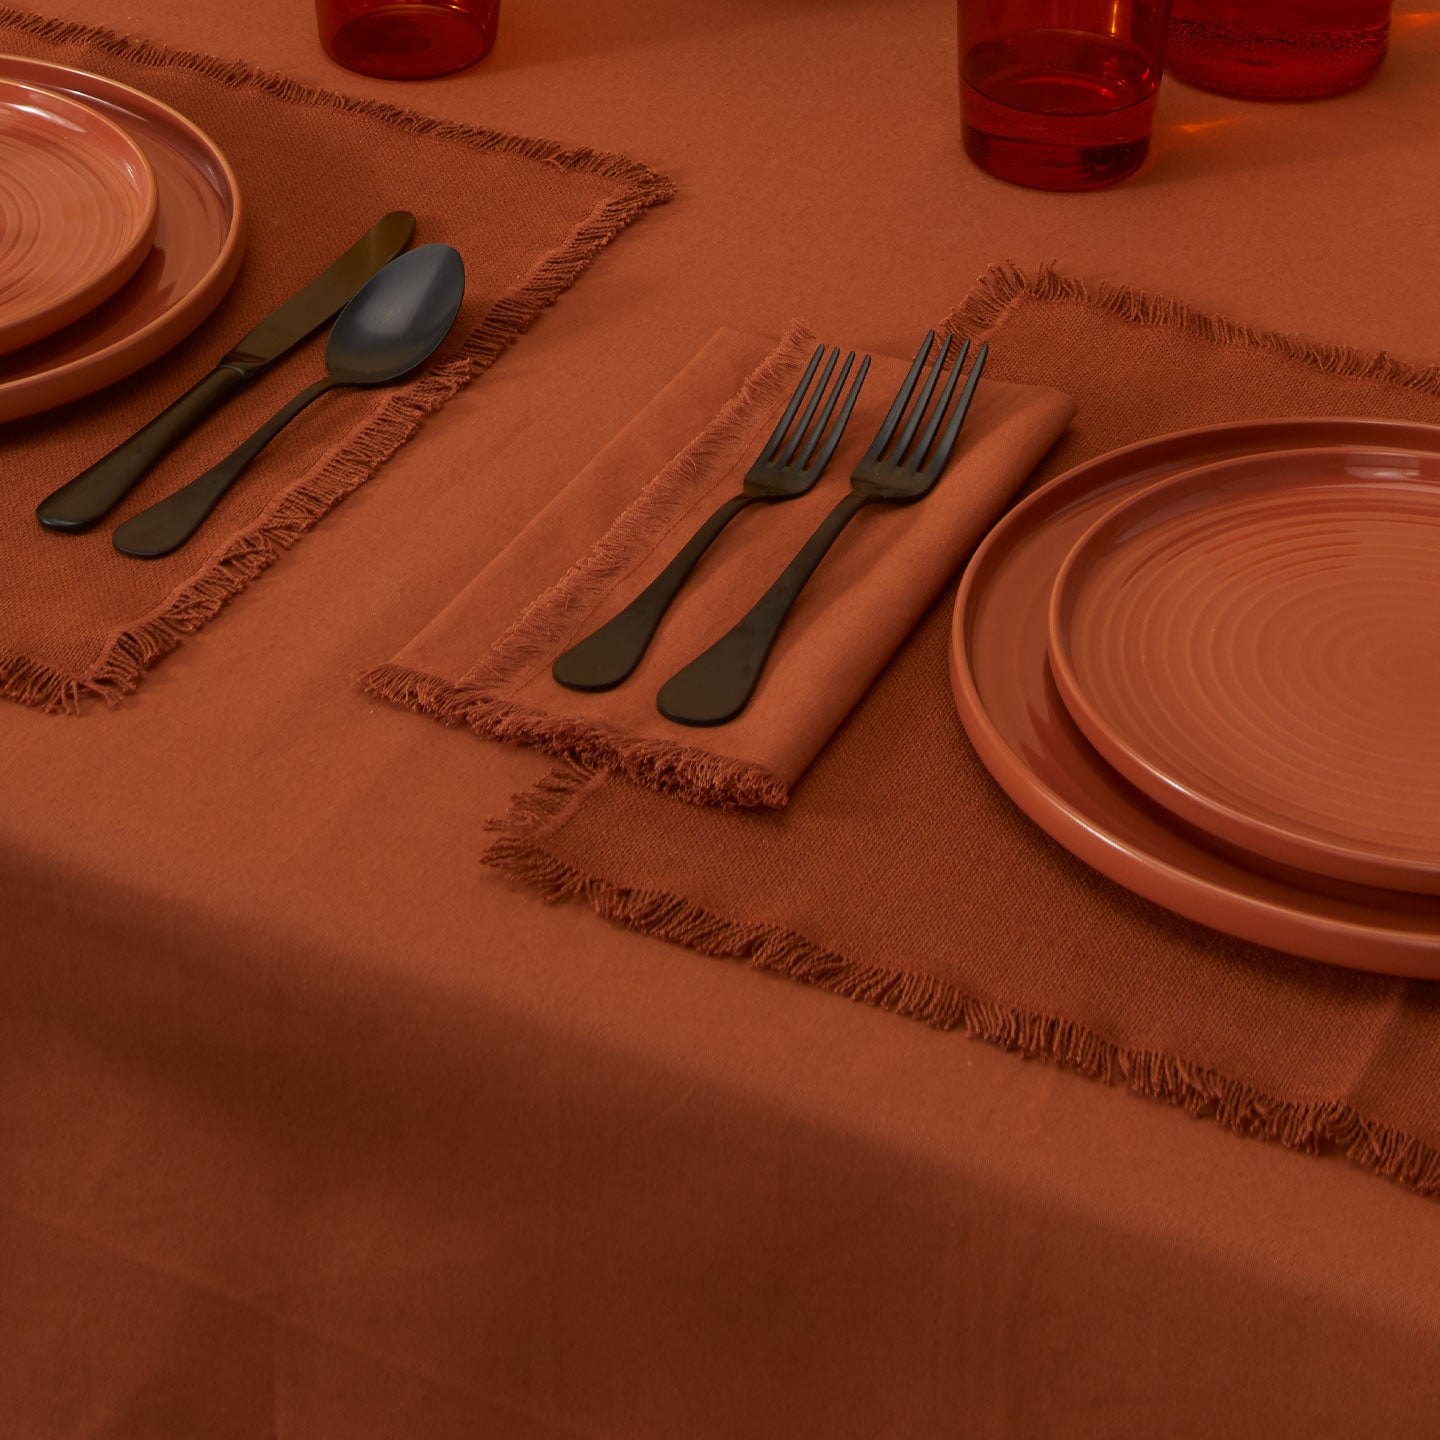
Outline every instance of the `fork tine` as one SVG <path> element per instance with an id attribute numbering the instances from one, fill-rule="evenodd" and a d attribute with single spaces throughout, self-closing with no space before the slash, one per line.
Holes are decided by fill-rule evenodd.
<path id="1" fill-rule="evenodd" d="M 917 397 L 892 451 L 892 459 L 895 464 L 904 464 L 918 428 L 925 415 L 951 347 L 953 337 L 946 335 L 943 344 Z M 917 459 L 925 452 L 921 451 L 917 455 Z"/>
<path id="2" fill-rule="evenodd" d="M 912 468 L 919 470 L 923 467 L 933 441 L 947 413 L 972 343 L 967 337 L 963 342 L 957 355 L 947 383 L 942 392 L 927 426 L 915 448 Z"/>
<path id="3" fill-rule="evenodd" d="M 846 427 L 871 363 L 871 356 L 865 355 L 862 360 L 839 414 L 825 437 L 820 453 L 812 460 L 807 456 L 806 467 L 807 471 L 812 468 L 823 471 L 830 461 Z M 836 390 L 837 395 L 840 388 L 838 384 Z"/>
<path id="4" fill-rule="evenodd" d="M 862 463 L 872 463 L 878 460 L 887 447 L 911 394 L 935 338 L 935 332 L 930 330 L 921 345 L 885 419 Z"/>
<path id="5" fill-rule="evenodd" d="M 816 408 L 830 381 L 839 354 L 837 346 L 831 350 L 825 367 L 818 382 L 811 392 L 809 400 L 783 454 L 775 462 L 783 468 L 791 463 L 809 428 Z"/>
<path id="6" fill-rule="evenodd" d="M 804 470 L 808 469 L 820 444 L 853 365 L 856 354 L 851 350 L 847 355 L 833 388 L 829 391 L 829 396 L 824 409 L 815 423 L 805 454 L 800 459 L 800 468 Z"/>
<path id="7" fill-rule="evenodd" d="M 762 458 L 768 463 L 781 442 L 801 402 L 824 352 L 824 344 L 819 344 L 816 348 L 807 367 L 775 429 L 767 441 Z"/>
<path id="8" fill-rule="evenodd" d="M 934 483 L 947 464 L 971 402 L 988 356 L 988 344 L 982 344 L 977 351 L 975 361 L 959 397 L 955 413 L 941 438 L 935 454 L 927 464 L 923 476 L 926 482 Z"/>

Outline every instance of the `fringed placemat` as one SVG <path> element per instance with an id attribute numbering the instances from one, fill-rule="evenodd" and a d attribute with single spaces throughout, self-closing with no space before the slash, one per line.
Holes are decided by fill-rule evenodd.
<path id="1" fill-rule="evenodd" d="M 568 765 L 519 798 L 488 853 L 489 862 L 554 901 L 581 900 L 612 922 L 1062 1065 L 1248 1134 L 1308 1152 L 1333 1151 L 1428 1196 L 1440 1192 L 1440 986 L 1349 971 L 1264 950 L 1179 918 L 1098 876 L 1032 825 L 995 785 L 966 739 L 954 712 L 947 671 L 951 594 L 938 605 L 819 758 L 783 813 L 707 810 L 676 804 L 606 772 Z M 952 317 L 957 329 L 994 336 L 993 364 L 998 377 L 1069 389 L 1080 403 L 1075 421 L 1037 477 L 1158 432 L 1278 414 L 1368 416 L 1440 423 L 1440 371 L 1252 329 L 1125 289 L 1096 292 L 1051 271 L 1030 278 L 1008 267 L 993 272 Z"/>
<path id="2" fill-rule="evenodd" d="M 643 165 L 619 156 L 476 128 L 318 90 L 242 65 L 0 6 L 0 50 L 106 75 L 165 101 L 211 135 L 235 167 L 251 223 L 248 249 L 238 282 L 211 319 L 169 356 L 127 381 L 56 411 L 0 426 L 5 501 L 0 515 L 0 695 L 54 711 L 76 711 L 86 699 L 120 700 L 134 689 L 146 668 L 206 622 L 413 435 L 424 419 L 491 363 L 627 224 L 673 192 L 669 182 Z M 151 474 L 105 522 L 81 536 L 55 534 L 39 527 L 32 511 L 43 497 L 134 432 L 210 369 L 235 340 L 327 266 L 382 215 L 397 208 L 418 215 L 417 243 L 441 241 L 457 246 L 467 262 L 467 300 L 451 340 L 420 377 L 396 390 L 338 392 L 294 423 L 231 491 L 198 539 L 164 560 L 137 561 L 116 553 L 109 540 L 113 527 L 209 467 L 321 371 L 323 343 L 314 339 L 218 412 Z"/>

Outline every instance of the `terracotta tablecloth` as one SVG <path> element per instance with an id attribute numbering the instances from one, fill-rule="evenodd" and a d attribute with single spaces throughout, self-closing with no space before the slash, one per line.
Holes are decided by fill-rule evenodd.
<path id="1" fill-rule="evenodd" d="M 478 865 L 483 822 L 548 764 L 366 700 L 351 680 L 414 636 L 722 325 L 773 334 L 789 316 L 898 354 L 997 256 L 1120 280 L 1270 327 L 1426 358 L 1434 350 L 1430 271 L 1440 184 L 1431 162 L 1440 32 L 1420 11 L 1402 19 L 1387 69 L 1369 91 L 1311 107 L 1245 106 L 1166 84 L 1154 166 L 1113 192 L 1064 198 L 1006 188 L 966 168 L 955 124 L 954 9 L 949 0 L 506 2 L 497 51 L 473 74 L 423 87 L 361 81 L 323 60 L 307 4 L 138 0 L 119 17 L 90 0 L 52 0 L 57 12 L 474 124 L 642 157 L 680 185 L 503 358 L 231 608 L 218 631 L 170 656 L 123 707 L 64 721 L 13 704 L 0 711 L 0 1414 L 15 1437 L 667 1437 L 1425 1434 L 1440 1406 L 1440 1210 L 1349 1166 L 1235 1138 L 1188 1116 L 894 1017 L 599 924 L 582 906 L 546 908 Z"/>

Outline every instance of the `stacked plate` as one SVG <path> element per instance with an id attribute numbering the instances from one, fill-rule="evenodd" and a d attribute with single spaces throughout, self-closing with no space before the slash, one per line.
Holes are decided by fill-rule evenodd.
<path id="1" fill-rule="evenodd" d="M 0 56 L 0 422 L 29 415 L 94 392 L 151 362 L 189 334 L 212 311 L 235 277 L 243 250 L 243 218 L 236 176 L 218 147 L 186 118 L 145 94 L 99 76 L 19 57 Z"/>
<path id="2" fill-rule="evenodd" d="M 1049 483 L 1008 514 L 975 554 L 963 580 L 952 625 L 951 679 L 962 722 L 990 771 L 1027 814 L 1080 858 L 1134 891 L 1219 930 L 1310 958 L 1393 974 L 1440 978 L 1440 428 L 1381 421 L 1304 418 L 1215 427 L 1158 438 L 1094 460 Z"/>

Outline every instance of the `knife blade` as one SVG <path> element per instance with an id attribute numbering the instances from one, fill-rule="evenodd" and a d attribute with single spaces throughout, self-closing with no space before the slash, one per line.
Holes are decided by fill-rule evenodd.
<path id="1" fill-rule="evenodd" d="M 112 509 L 167 452 L 228 397 L 334 317 L 375 273 L 403 250 L 413 235 L 417 220 L 407 211 L 389 212 L 317 278 L 262 320 L 221 359 L 216 368 L 134 435 L 45 498 L 35 511 L 42 527 L 71 533 L 85 530 Z"/>

